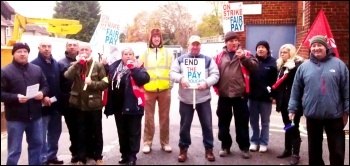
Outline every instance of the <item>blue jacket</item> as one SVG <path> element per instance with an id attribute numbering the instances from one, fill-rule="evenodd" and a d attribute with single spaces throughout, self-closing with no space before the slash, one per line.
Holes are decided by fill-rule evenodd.
<path id="1" fill-rule="evenodd" d="M 59 107 L 61 99 L 60 80 L 60 74 L 58 62 L 51 56 L 51 58 L 50 62 L 46 62 L 46 60 L 44 56 L 40 53 L 39 53 L 37 58 L 32 61 L 31 63 L 35 64 L 41 68 L 47 80 L 48 85 L 49 87 L 49 91 L 47 95 L 46 96 L 50 98 L 54 96 L 56 97 L 57 101 L 53 103 L 52 103 L 50 107 L 44 106 L 43 109 L 43 115 L 47 115 L 51 114 L 55 111 L 59 111 Z"/>
<path id="2" fill-rule="evenodd" d="M 112 81 L 113 76 L 120 63 L 122 63 L 121 60 L 117 60 L 117 61 L 110 65 L 108 71 L 109 69 L 108 80 L 109 84 L 108 88 L 107 101 L 105 108 L 104 114 L 108 117 L 108 116 L 113 114 L 116 112 L 121 111 L 123 115 L 124 114 L 137 115 L 143 115 L 144 113 L 144 109 L 143 107 L 138 105 L 138 101 L 135 95 L 134 96 L 133 88 L 131 84 L 130 75 L 132 76 L 137 86 L 142 86 L 149 82 L 150 81 L 150 77 L 145 68 L 143 67 L 136 67 L 126 74 L 125 74 L 121 80 L 123 85 L 123 90 L 122 92 L 117 94 L 111 89 L 113 85 L 115 89 L 115 82 L 117 81 Z"/>
<path id="3" fill-rule="evenodd" d="M 276 82 L 277 78 L 277 70 L 276 59 L 270 56 L 272 55 L 268 54 L 268 56 L 264 59 L 256 55 L 257 60 L 258 58 L 259 65 L 258 70 L 250 73 L 250 88 L 249 99 L 258 100 L 256 101 L 272 102 L 271 97 L 274 97 L 273 92 L 271 94 L 267 89 L 268 86 L 272 87 L 272 85 Z"/>
<path id="4" fill-rule="evenodd" d="M 327 56 L 322 60 L 317 60 L 313 54 L 310 55 L 310 59 L 301 64 L 296 73 L 293 84 L 291 96 L 288 107 L 289 113 L 296 113 L 301 102 L 304 112 L 305 117 L 317 119 L 333 119 L 342 117 L 344 113 L 349 114 L 349 72 L 344 62 L 338 58 L 334 57 L 334 53 L 329 49 L 327 49 Z"/>

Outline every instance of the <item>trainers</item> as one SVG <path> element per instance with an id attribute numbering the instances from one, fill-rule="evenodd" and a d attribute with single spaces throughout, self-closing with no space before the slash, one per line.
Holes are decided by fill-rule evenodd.
<path id="1" fill-rule="evenodd" d="M 79 161 L 74 164 L 76 165 L 84 165 L 86 164 L 80 161 Z"/>
<path id="2" fill-rule="evenodd" d="M 229 154 L 231 153 L 229 149 L 221 149 L 219 152 L 219 156 L 221 157 L 225 157 Z"/>
<path id="3" fill-rule="evenodd" d="M 251 158 L 251 155 L 249 151 L 247 150 L 243 151 L 241 153 L 242 158 L 247 159 Z"/>
<path id="4" fill-rule="evenodd" d="M 261 153 L 265 153 L 267 150 L 267 146 L 265 145 L 260 145 L 259 152 Z"/>
<path id="5" fill-rule="evenodd" d="M 143 153 L 147 154 L 150 153 L 151 149 L 152 148 L 148 145 L 145 145 L 143 149 Z"/>
<path id="6" fill-rule="evenodd" d="M 161 148 L 166 152 L 171 153 L 172 152 L 172 148 L 168 145 L 166 145 Z"/>
<path id="7" fill-rule="evenodd" d="M 101 160 L 97 160 L 96 163 L 96 165 L 104 165 L 103 161 Z"/>
<path id="8" fill-rule="evenodd" d="M 254 144 L 251 144 L 249 148 L 249 151 L 254 152 L 256 152 L 258 149 L 258 145 Z"/>

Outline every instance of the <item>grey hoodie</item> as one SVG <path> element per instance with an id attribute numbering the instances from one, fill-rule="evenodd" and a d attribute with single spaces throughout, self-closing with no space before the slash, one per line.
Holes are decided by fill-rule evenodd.
<path id="1" fill-rule="evenodd" d="M 319 61 L 311 53 L 310 60 L 305 61 L 297 70 L 293 84 L 288 109 L 290 113 L 296 113 L 298 107 L 302 105 L 305 117 L 317 119 L 333 119 L 342 117 L 344 113 L 349 114 L 349 72 L 344 62 L 333 56 L 335 55 L 328 50 L 327 51 L 327 56 L 323 60 Z"/>
<path id="2" fill-rule="evenodd" d="M 194 58 L 204 58 L 205 60 L 205 82 L 207 83 L 208 87 L 207 89 L 203 90 L 195 90 L 196 92 L 196 103 L 202 103 L 206 101 L 211 98 L 210 89 L 210 87 L 217 83 L 219 79 L 219 71 L 217 66 L 213 59 L 208 56 L 206 56 L 201 54 L 197 56 Z M 180 83 L 180 81 L 183 76 L 184 67 L 183 62 L 184 58 L 193 58 L 195 57 L 189 55 L 190 54 L 184 54 L 172 62 L 170 73 L 170 79 L 176 83 Z M 178 90 L 179 95 L 178 99 L 183 102 L 187 104 L 193 104 L 193 90 L 191 89 L 185 89 L 181 86 L 179 86 L 179 92 Z"/>

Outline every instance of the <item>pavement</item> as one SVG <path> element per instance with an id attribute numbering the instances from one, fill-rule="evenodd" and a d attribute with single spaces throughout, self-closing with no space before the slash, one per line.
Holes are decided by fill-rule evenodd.
<path id="1" fill-rule="evenodd" d="M 235 140 L 235 133 L 234 118 L 231 123 L 231 135 L 234 142 L 231 148 L 231 154 L 223 158 L 218 155 L 221 143 L 218 139 L 217 135 L 218 131 L 218 119 L 215 113 L 217 105 L 217 97 L 213 91 L 211 103 L 213 120 L 214 142 L 214 154 L 216 158 L 216 162 L 211 162 L 207 161 L 204 155 L 205 151 L 202 141 L 202 132 L 197 114 L 193 118 L 191 133 L 192 144 L 188 150 L 188 159 L 185 163 L 180 163 L 176 160 L 179 153 L 178 147 L 180 118 L 179 111 L 179 101 L 177 97 L 178 84 L 176 84 L 172 90 L 172 98 L 170 114 L 170 145 L 173 149 L 172 153 L 167 153 L 162 150 L 159 142 L 159 137 L 158 114 L 155 115 L 155 123 L 156 127 L 151 154 L 142 154 L 143 143 L 141 138 L 141 144 L 140 151 L 137 156 L 138 157 L 137 164 L 140 165 L 237 165 L 289 165 L 289 158 L 281 159 L 275 158 L 284 150 L 284 134 L 282 118 L 280 114 L 276 112 L 274 106 L 270 120 L 270 139 L 267 153 L 252 152 L 252 158 L 248 159 L 242 159 L 240 155 L 240 151 Z M 103 154 L 104 158 L 103 160 L 105 165 L 117 165 L 120 158 L 118 135 L 114 117 L 107 118 L 103 115 L 103 131 L 104 143 Z M 71 158 L 69 150 L 70 142 L 67 127 L 62 117 L 62 132 L 59 144 L 58 158 L 65 161 L 65 165 L 71 165 L 70 160 Z M 307 134 L 305 124 L 305 118 L 302 117 L 300 126 L 302 141 L 300 154 L 301 158 L 299 164 L 304 165 L 308 165 Z M 1 165 L 5 165 L 7 156 L 7 132 L 1 132 Z M 28 165 L 28 160 L 27 145 L 24 134 L 22 145 L 22 153 L 18 163 L 20 165 Z M 329 165 L 329 156 L 326 138 L 324 133 L 323 150 L 323 157 L 325 164 Z M 346 142 L 345 165 L 349 165 L 349 138 L 347 135 Z M 86 165 L 93 165 L 96 163 L 90 160 Z M 144 125 L 144 118 L 142 123 Z M 143 127 L 142 132 L 143 135 Z"/>

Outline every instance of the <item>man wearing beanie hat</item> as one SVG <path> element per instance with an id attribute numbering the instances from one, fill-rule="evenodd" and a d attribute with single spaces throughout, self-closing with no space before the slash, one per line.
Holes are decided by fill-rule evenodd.
<path id="1" fill-rule="evenodd" d="M 41 68 L 34 64 L 28 63 L 28 57 L 30 49 L 26 43 L 15 43 L 12 52 L 14 61 L 1 69 L 1 102 L 4 102 L 5 110 L 5 117 L 7 121 L 8 145 L 7 165 L 17 165 L 21 154 L 23 132 L 26 132 L 27 141 L 29 146 L 28 153 L 29 154 L 28 161 L 28 165 L 42 165 L 40 157 L 43 145 L 43 135 L 44 133 L 42 125 L 42 104 L 41 99 L 48 94 L 48 87 L 45 76 Z M 35 94 L 27 94 L 27 86 L 38 85 L 38 92 Z"/>
<path id="2" fill-rule="evenodd" d="M 272 107 L 273 93 L 271 93 L 270 88 L 276 82 L 277 76 L 277 68 L 276 59 L 271 56 L 270 51 L 270 47 L 268 42 L 263 40 L 258 42 L 256 46 L 256 57 L 259 63 L 259 67 L 257 71 L 251 73 L 250 81 L 250 85 L 251 89 L 249 96 L 250 123 L 250 125 L 253 133 L 250 140 L 251 142 L 250 151 L 257 151 L 259 148 L 259 152 L 263 153 L 267 151 L 267 147 L 269 142 L 269 128 L 270 118 Z M 258 124 L 260 120 L 261 125 Z M 259 127 L 259 126 L 261 126 L 261 131 Z"/>
<path id="3" fill-rule="evenodd" d="M 214 87 L 214 89 L 217 93 L 219 95 L 217 111 L 219 132 L 218 137 L 221 142 L 221 149 L 219 152 L 219 157 L 225 157 L 230 153 L 230 149 L 232 145 L 232 139 L 230 133 L 230 124 L 232 118 L 227 118 L 234 116 L 236 129 L 236 140 L 241 151 L 241 157 L 248 160 L 251 156 L 249 149 L 250 144 L 249 139 L 249 111 L 247 103 L 247 96 L 249 92 L 249 77 L 250 73 L 256 70 L 258 66 L 257 59 L 250 55 L 249 51 L 241 49 L 236 33 L 232 31 L 225 33 L 225 45 L 222 52 L 221 52 L 216 56 L 214 58 L 220 72 L 220 78 L 218 83 Z M 233 108 L 235 112 L 231 112 Z"/>
<path id="4" fill-rule="evenodd" d="M 155 132 L 154 119 L 155 108 L 156 102 L 158 102 L 160 134 L 160 142 L 162 149 L 166 152 L 172 152 L 172 148 L 169 144 L 169 122 L 170 124 L 169 115 L 171 98 L 171 94 L 172 82 L 170 81 L 169 74 L 170 69 L 172 60 L 172 54 L 167 51 L 163 46 L 162 42 L 162 32 L 158 29 L 151 29 L 150 37 L 147 51 L 141 56 L 141 60 L 144 64 L 144 66 L 149 74 L 151 79 L 150 82 L 144 85 L 146 105 L 145 106 L 145 118 L 143 142 L 144 146 L 143 151 L 146 154 L 151 152 L 151 148 L 153 140 L 154 132 Z"/>
<path id="5" fill-rule="evenodd" d="M 310 51 L 311 49 L 310 59 L 300 65 L 295 75 L 288 107 L 289 117 L 292 120 L 299 110 L 298 108 L 303 105 L 303 112 L 306 119 L 308 138 L 308 151 L 309 165 L 325 164 L 322 158 L 322 147 L 323 133 L 324 129 L 327 136 L 328 148 L 330 155 L 329 160 L 331 165 L 344 165 L 345 151 L 345 134 L 343 130 L 349 115 L 349 71 L 345 63 L 338 58 L 336 58 L 334 53 L 331 48 L 327 48 L 326 37 L 318 35 L 311 38 L 310 44 L 311 42 Z"/>

